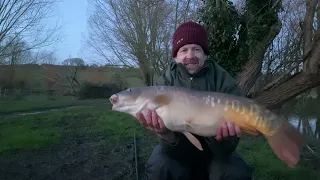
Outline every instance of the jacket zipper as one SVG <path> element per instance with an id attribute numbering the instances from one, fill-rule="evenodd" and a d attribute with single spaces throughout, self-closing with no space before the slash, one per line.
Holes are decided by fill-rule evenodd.
<path id="1" fill-rule="evenodd" d="M 189 87 L 192 88 L 193 78 L 194 77 L 190 77 L 190 82 Z"/>

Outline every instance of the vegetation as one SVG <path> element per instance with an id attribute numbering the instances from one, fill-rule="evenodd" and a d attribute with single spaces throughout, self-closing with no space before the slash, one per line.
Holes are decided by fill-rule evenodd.
<path id="1" fill-rule="evenodd" d="M 55 61 L 54 52 L 44 50 L 36 51 L 42 48 L 56 43 L 60 40 L 60 23 L 58 22 L 49 25 L 43 22 L 56 13 L 53 11 L 57 1 L 55 0 L 23 0 L 19 1 L 3 0 L 0 3 L 0 15 L 1 19 L 0 24 L 1 24 L 0 35 L 0 64 L 7 64 L 12 67 L 18 64 L 33 63 L 54 63 Z M 11 73 L 6 76 L 15 76 Z"/>
<path id="2" fill-rule="evenodd" d="M 318 64 L 319 55 L 315 52 L 319 50 L 318 36 L 317 17 L 319 16 L 315 10 L 316 1 L 311 2 L 299 0 L 291 1 L 286 0 L 280 1 L 276 0 L 268 1 L 254 1 L 250 0 L 242 1 L 237 1 L 242 4 L 237 7 L 229 1 L 225 0 L 210 0 L 205 2 L 204 6 L 200 12 L 200 17 L 209 33 L 211 50 L 215 59 L 232 74 L 236 77 L 240 86 L 246 94 L 251 95 L 255 100 L 271 109 L 277 108 L 281 107 L 284 103 L 298 95 L 320 85 L 320 80 L 316 77 L 320 72 Z M 305 6 L 305 9 L 300 9 L 301 5 Z M 294 16 L 298 13 L 302 14 L 302 16 Z"/>
<path id="3" fill-rule="evenodd" d="M 317 88 L 320 84 L 320 56 L 319 1 L 311 0 L 235 0 L 235 4 L 227 0 L 170 0 L 166 1 L 150 0 L 133 1 L 129 0 L 93 0 L 93 14 L 88 20 L 90 34 L 85 40 L 86 46 L 83 52 L 92 55 L 91 59 L 96 59 L 95 64 L 88 65 L 86 58 L 72 57 L 61 60 L 62 64 L 58 66 L 55 52 L 40 50 L 59 41 L 59 26 L 51 27 L 41 21 L 50 16 L 57 0 L 24 0 L 18 1 L 2 0 L 0 4 L 1 29 L 0 34 L 0 114 L 55 108 L 78 105 L 97 105 L 93 107 L 86 106 L 80 109 L 66 110 L 17 117 L 9 116 L 1 116 L 0 127 L 0 179 L 18 179 L 26 177 L 30 179 L 47 179 L 52 173 L 61 178 L 78 179 L 83 176 L 90 180 L 105 173 L 106 179 L 125 179 L 127 174 L 132 180 L 134 166 L 132 159 L 132 133 L 137 133 L 141 147 L 142 159 L 144 163 L 156 142 L 153 134 L 139 126 L 136 120 L 123 114 L 109 111 L 106 98 L 112 93 L 134 86 L 151 85 L 154 75 L 160 75 L 172 59 L 171 50 L 172 35 L 179 24 L 186 21 L 200 21 L 208 31 L 209 36 L 210 56 L 237 78 L 239 85 L 247 95 L 271 109 L 284 109 L 286 116 L 299 115 L 298 128 L 302 127 L 301 131 L 311 137 L 320 138 L 320 122 L 317 106 L 320 102 L 318 97 L 310 97 L 311 91 L 319 92 Z M 320 145 L 316 142 L 309 143 L 315 153 L 305 148 L 302 161 L 298 169 L 289 169 L 275 157 L 265 141 L 258 138 L 244 137 L 239 148 L 246 160 L 256 168 L 255 174 L 258 179 L 316 179 L 315 173 L 319 173 L 319 159 Z M 310 118 L 315 119 L 316 129 L 312 130 Z"/>
<path id="4" fill-rule="evenodd" d="M 146 161 L 157 141 L 155 135 L 141 126 L 136 119 L 128 115 L 107 110 L 107 107 L 91 107 L 78 109 L 68 110 L 62 110 L 58 112 L 53 112 L 22 117 L 10 118 L 0 122 L 0 157 L 1 167 L 19 168 L 17 163 L 13 164 L 9 161 L 4 159 L 19 157 L 19 162 L 30 167 L 38 167 L 34 164 L 39 163 L 47 165 L 54 169 L 64 163 L 70 164 L 70 168 L 76 168 L 77 164 L 72 165 L 71 162 L 77 162 L 84 157 L 89 157 L 81 162 L 85 166 L 94 167 L 105 170 L 109 177 L 125 178 L 134 168 L 133 149 L 132 145 L 134 133 L 138 138 L 139 154 L 142 165 Z M 307 149 L 304 150 L 302 161 L 297 169 L 290 169 L 277 158 L 273 153 L 265 140 L 261 138 L 251 137 L 243 137 L 238 150 L 248 162 L 251 165 L 255 167 L 255 175 L 257 179 L 302 179 L 310 180 L 319 179 L 318 173 L 319 169 L 318 164 L 320 160 Z M 320 144 L 309 144 L 316 152 L 320 152 Z M 64 149 L 73 152 L 66 157 L 59 155 L 61 152 L 68 153 L 61 150 Z M 46 172 L 41 171 L 32 177 L 36 178 L 51 170 L 47 168 Z M 83 170 L 78 172 L 83 176 L 88 174 Z M 62 172 L 58 170 L 53 174 L 58 176 Z M 4 169 L 0 176 L 2 176 L 8 172 Z M 50 157 L 51 161 L 45 162 L 47 157 Z M 42 157 L 40 161 L 34 156 Z M 63 158 L 71 160 L 67 163 Z M 6 162 L 12 165 L 6 167 Z M 71 174 L 70 178 L 77 178 Z M 101 155 L 104 159 L 98 160 Z M 95 174 L 94 170 L 89 174 Z M 101 148 L 104 152 L 100 152 Z M 130 175 L 134 177 L 134 173 Z M 95 147 L 92 149 L 88 147 Z M 55 157 L 58 159 L 51 159 Z"/>
<path id="5" fill-rule="evenodd" d="M 153 76 L 161 74 L 172 59 L 171 52 L 171 38 L 177 26 L 183 22 L 190 20 L 202 22 L 209 34 L 211 56 L 236 77 L 240 86 L 247 95 L 252 97 L 258 102 L 265 105 L 271 109 L 279 108 L 287 101 L 306 91 L 316 87 L 320 84 L 319 73 L 319 49 L 318 35 L 320 31 L 318 27 L 319 12 L 315 10 L 319 1 L 289 0 L 258 1 L 248 0 L 237 0 L 235 5 L 227 0 L 218 0 L 198 1 L 194 0 L 144 1 L 128 1 L 94 0 L 93 13 L 88 22 L 90 28 L 89 35 L 85 40 L 86 45 L 85 49 L 94 54 L 98 64 L 109 67 L 122 75 L 124 71 L 131 71 L 129 78 L 135 77 L 140 80 L 140 85 L 152 85 Z M 86 69 L 85 60 L 81 58 L 68 58 L 62 62 L 68 67 L 68 71 L 63 74 L 53 67 L 48 68 L 44 73 L 38 73 L 35 77 L 45 79 L 45 89 L 51 91 L 58 90 L 60 86 L 68 86 L 70 94 L 75 95 L 86 81 L 79 81 L 84 74 L 80 73 L 81 69 Z M 16 65 L 23 64 L 25 57 L 21 52 L 27 52 L 28 48 L 17 51 L 25 43 L 18 43 L 11 48 L 15 43 L 7 43 L 1 62 L 10 66 L 7 73 L 0 72 L 0 76 L 7 74 L 7 79 L 0 82 L 2 88 L 9 89 L 8 85 L 17 84 L 26 84 L 21 79 L 17 79 Z M 2 13 L 10 10 L 10 6 L 4 6 L 7 4 L 13 7 L 23 7 L 21 19 L 18 19 L 22 26 L 25 18 L 30 16 L 40 21 L 42 16 L 38 14 L 26 13 L 38 8 L 41 3 L 47 7 L 51 7 L 55 1 L 41 0 L 37 1 L 13 3 L 4 0 Z M 105 79 L 113 79 L 111 74 L 91 73 L 89 83 L 105 84 Z M 1 41 L 5 42 L 11 38 L 10 34 L 2 33 Z M 37 24 L 29 29 L 32 33 L 37 30 Z M 100 68 L 94 65 L 95 69 L 99 72 Z M 53 32 L 57 32 L 59 28 L 54 28 Z M 26 25 L 31 22 L 25 21 Z M 19 36 L 14 40 L 19 40 Z"/>
<path id="6" fill-rule="evenodd" d="M 86 83 L 100 85 L 110 83 L 121 87 L 130 86 L 138 86 L 144 83 L 138 78 L 134 70 L 116 68 L 104 66 L 106 67 L 77 66 L 47 65 L 28 64 L 26 65 L 17 65 L 12 68 L 8 68 L 8 66 L 0 66 L 0 95 L 8 95 L 16 93 L 21 94 L 33 94 L 42 93 L 45 91 L 51 91 L 55 94 L 66 95 L 76 95 L 80 88 Z M 11 70 L 16 75 L 10 79 L 9 76 L 4 76 L 4 74 L 8 74 Z"/>
<path id="7" fill-rule="evenodd" d="M 13 152 L 17 150 L 24 149 L 35 149 L 43 147 L 48 145 L 60 143 L 61 137 L 61 130 L 58 123 L 59 120 L 56 115 L 47 116 L 43 115 L 39 115 L 37 116 L 30 116 L 14 118 L 7 121 L 2 121 L 1 124 L 0 143 L 1 141 L 0 153 Z"/>

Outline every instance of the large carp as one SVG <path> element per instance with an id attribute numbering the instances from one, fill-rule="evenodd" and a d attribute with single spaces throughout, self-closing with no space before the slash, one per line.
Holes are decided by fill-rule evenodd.
<path id="1" fill-rule="evenodd" d="M 210 137 L 214 136 L 223 121 L 231 121 L 240 127 L 242 132 L 254 135 L 263 134 L 270 146 L 278 157 L 290 167 L 295 167 L 300 159 L 300 150 L 305 141 L 304 136 L 285 119 L 278 116 L 269 110 L 259 105 L 251 99 L 234 95 L 222 93 L 205 91 L 198 91 L 182 87 L 166 86 L 148 86 L 144 87 L 131 88 L 112 95 L 109 100 L 112 104 L 112 110 L 130 114 L 135 117 L 137 112 L 142 112 L 147 109 L 156 110 L 157 114 L 162 118 L 166 127 L 171 131 L 183 133 L 193 145 L 202 150 L 202 146 L 198 139 L 192 134 L 196 134 L 201 136 Z"/>

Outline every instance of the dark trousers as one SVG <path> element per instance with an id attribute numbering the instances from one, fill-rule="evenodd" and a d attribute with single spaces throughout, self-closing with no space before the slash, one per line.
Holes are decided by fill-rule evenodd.
<path id="1" fill-rule="evenodd" d="M 253 168 L 248 165 L 237 153 L 233 153 L 231 156 L 226 159 L 222 160 L 218 160 L 217 158 L 211 158 L 207 161 L 202 159 L 197 161 L 196 153 L 194 157 L 186 158 L 182 160 L 179 160 L 169 156 L 168 154 L 163 151 L 161 146 L 157 145 L 153 150 L 149 158 L 145 168 L 145 178 L 148 180 L 252 180 Z M 192 161 L 188 160 L 192 159 Z"/>

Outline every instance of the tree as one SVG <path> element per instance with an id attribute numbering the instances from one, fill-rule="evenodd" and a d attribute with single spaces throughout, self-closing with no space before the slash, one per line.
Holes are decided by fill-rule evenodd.
<path id="1" fill-rule="evenodd" d="M 79 58 L 69 58 L 67 59 L 62 62 L 63 65 L 70 66 L 85 66 L 85 63 L 83 59 Z"/>
<path id="2" fill-rule="evenodd" d="M 40 50 L 42 51 L 34 52 L 33 53 L 33 61 L 37 63 L 46 64 L 55 64 L 57 63 L 57 59 L 56 55 L 54 51 Z"/>
<path id="3" fill-rule="evenodd" d="M 74 96 L 76 93 L 76 86 L 80 87 L 80 82 L 78 80 L 78 72 L 79 68 L 84 67 L 85 65 L 85 63 L 83 59 L 79 58 L 68 58 L 62 62 L 62 64 L 68 67 L 68 73 L 65 77 L 69 84 L 73 94 Z"/>
<path id="4" fill-rule="evenodd" d="M 196 1 L 186 0 L 180 1 L 136 0 L 94 0 L 95 11 L 89 20 L 90 32 L 90 36 L 86 40 L 87 44 L 93 51 L 99 57 L 105 60 L 110 65 L 119 66 L 136 69 L 140 71 L 141 77 L 146 85 L 151 85 L 154 73 L 160 74 L 163 69 L 171 60 L 171 38 L 174 30 L 180 22 L 195 18 L 194 13 L 196 9 Z"/>
<path id="5" fill-rule="evenodd" d="M 320 15 L 316 10 L 318 3 L 316 0 L 309 0 L 305 2 L 297 0 L 293 1 L 285 0 L 277 0 L 261 1 L 245 0 L 243 13 L 235 12 L 235 8 L 233 4 L 225 0 L 208 0 L 200 14 L 202 20 L 210 35 L 210 46 L 212 51 L 221 50 L 229 53 L 226 57 L 224 54 L 218 55 L 218 60 L 222 66 L 229 68 L 235 75 L 240 86 L 247 95 L 251 94 L 256 101 L 271 109 L 278 108 L 290 99 L 319 85 L 320 81 L 318 77 L 320 74 L 319 62 L 320 54 L 320 31 L 316 22 L 314 15 Z M 305 9 L 299 9 L 299 3 L 305 4 Z M 234 22 L 227 25 L 227 22 Z"/>
<path id="6" fill-rule="evenodd" d="M 16 54 L 21 52 L 50 45 L 55 42 L 59 41 L 59 35 L 57 34 L 60 27 L 58 26 L 48 27 L 41 21 L 43 20 L 51 15 L 54 8 L 55 0 L 14 0 L 1 0 L 0 3 L 0 59 L 10 56 L 12 54 Z M 25 47 L 12 51 L 8 51 L 8 47 L 12 46 L 12 44 L 18 39 L 22 39 L 25 43 Z"/>

